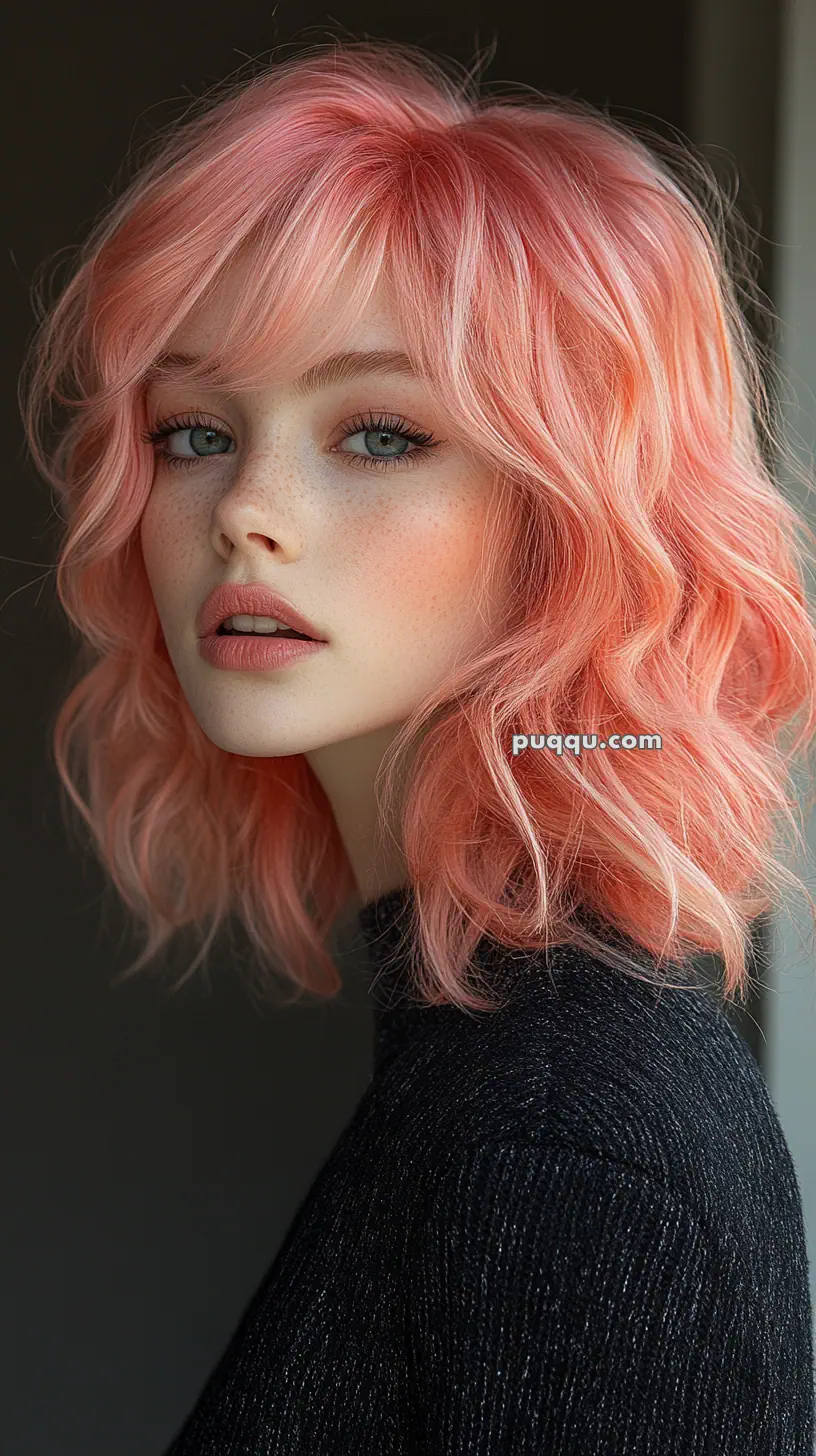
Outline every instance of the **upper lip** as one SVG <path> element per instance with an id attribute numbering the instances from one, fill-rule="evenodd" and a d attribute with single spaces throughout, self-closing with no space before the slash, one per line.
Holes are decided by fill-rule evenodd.
<path id="1" fill-rule="evenodd" d="M 261 583 L 222 583 L 213 590 L 202 603 L 196 618 L 197 637 L 204 637 L 215 632 L 229 616 L 237 615 L 267 616 L 317 641 L 326 641 L 319 629 L 282 597 L 270 588 Z"/>

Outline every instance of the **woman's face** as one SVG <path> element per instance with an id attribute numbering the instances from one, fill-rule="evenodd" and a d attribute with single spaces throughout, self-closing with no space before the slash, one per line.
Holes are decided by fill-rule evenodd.
<path id="1" fill-rule="evenodd" d="M 447 440 L 450 423 L 435 405 L 432 385 L 389 371 L 370 373 L 303 394 L 288 377 L 247 395 L 224 395 L 209 387 L 152 382 L 146 401 L 151 429 L 173 416 L 202 415 L 206 428 L 179 428 L 162 442 L 169 453 L 194 462 L 176 467 L 157 457 L 152 487 L 140 524 L 144 560 L 169 653 L 188 703 L 207 738 L 224 750 L 251 756 L 286 756 L 349 740 L 401 723 L 456 663 L 490 638 L 501 599 L 478 611 L 472 594 L 478 578 L 486 512 L 493 485 L 493 474 Z M 213 665 L 199 651 L 195 617 L 204 599 L 220 583 L 260 583 L 279 593 L 317 628 L 326 645 L 283 666 L 233 670 Z M 194 354 L 218 342 L 230 297 L 227 282 L 171 339 L 169 349 Z M 399 327 L 377 295 L 343 344 L 349 350 L 401 350 Z M 406 429 L 429 437 L 427 453 L 410 460 L 417 446 L 399 432 Z"/>

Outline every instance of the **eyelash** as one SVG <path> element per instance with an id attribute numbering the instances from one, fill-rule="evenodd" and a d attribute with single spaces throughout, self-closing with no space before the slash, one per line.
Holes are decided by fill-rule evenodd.
<path id="1" fill-rule="evenodd" d="M 416 430 L 401 419 L 389 416 L 374 417 L 358 415 L 348 425 L 340 443 L 361 432 L 385 432 L 399 435 L 418 447 L 404 455 L 387 458 L 357 455 L 352 452 L 337 452 L 341 457 L 362 465 L 366 468 L 387 469 L 404 462 L 414 464 L 425 458 L 441 442 L 434 440 L 432 435 Z M 172 468 L 188 468 L 219 456 L 180 456 L 171 454 L 161 443 L 171 435 L 177 432 L 202 428 L 233 438 L 228 432 L 221 429 L 216 422 L 206 416 L 190 414 L 182 416 L 173 416 L 156 422 L 153 429 L 141 436 L 143 441 L 153 446 L 156 459 L 164 461 Z M 220 454 L 231 454 L 236 452 L 228 451 Z"/>

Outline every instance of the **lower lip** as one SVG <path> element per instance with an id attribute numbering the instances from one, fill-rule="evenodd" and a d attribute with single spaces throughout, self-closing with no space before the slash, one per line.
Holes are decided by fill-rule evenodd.
<path id="1" fill-rule="evenodd" d="M 262 671 L 275 669 L 315 653 L 327 644 L 322 641 L 315 641 L 272 637 L 211 634 L 198 640 L 199 654 L 213 666 L 222 669 L 244 671 Z"/>

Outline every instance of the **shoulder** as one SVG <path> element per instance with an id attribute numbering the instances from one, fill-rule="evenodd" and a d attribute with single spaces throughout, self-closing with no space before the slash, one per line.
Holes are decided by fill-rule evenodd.
<path id="1" fill-rule="evenodd" d="M 776 1435 L 789 1420 L 812 1437 L 812 1345 L 804 1234 L 801 1226 L 783 1231 L 770 1246 L 743 1247 L 717 1215 L 693 1206 L 667 1175 L 662 1181 L 620 1159 L 604 1157 L 558 1142 L 473 1143 L 454 1155 L 430 1186 L 422 1217 L 409 1229 L 406 1291 L 412 1388 L 428 1422 L 458 1451 L 455 1435 L 490 1417 L 491 1448 L 572 1453 L 606 1450 L 609 1428 L 619 1433 L 622 1451 L 682 1450 L 690 1453 L 710 1450 L 710 1414 L 716 1412 L 719 1452 L 740 1453 L 767 1451 L 768 1431 L 757 1428 L 757 1390 L 763 1390 L 764 1416 Z"/>
<path id="2" fill-rule="evenodd" d="M 503 1145 L 516 1145 L 515 1158 L 539 1148 L 546 1161 L 560 1148 L 565 1158 L 584 1157 L 596 1180 L 616 1169 L 631 1169 L 652 1186 L 666 1188 L 702 1218 L 730 1203 L 732 1218 L 755 1219 L 764 1198 L 764 1216 L 770 1217 L 782 1193 L 795 1205 L 798 1193 L 792 1162 L 775 1109 L 753 1055 L 711 993 L 699 985 L 650 985 L 571 947 L 556 947 L 544 957 L 525 954 L 512 960 L 512 976 L 498 979 L 503 988 L 512 984 L 512 997 L 503 1009 L 477 1018 L 440 1019 L 433 1058 L 425 1057 L 429 1094 L 437 1107 L 431 1124 L 442 1132 L 434 1156 L 462 1158 L 469 1142 L 482 1147 L 481 1157 L 489 1161 Z M 764 1171 L 747 1183 L 743 1171 L 752 1166 Z"/>

